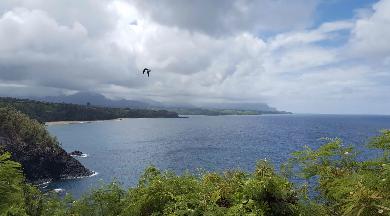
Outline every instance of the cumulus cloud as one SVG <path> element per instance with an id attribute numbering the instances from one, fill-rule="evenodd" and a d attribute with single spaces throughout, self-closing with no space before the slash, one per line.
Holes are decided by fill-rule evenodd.
<path id="1" fill-rule="evenodd" d="M 111 2 L 108 0 L 102 0 L 96 1 L 92 0 L 74 1 L 61 1 L 39 0 L 2 0 L 0 4 L 0 13 L 3 14 L 16 8 L 24 8 L 30 10 L 46 11 L 44 12 L 61 25 L 70 26 L 74 23 L 79 23 L 86 28 L 90 36 L 102 36 L 110 30 L 115 23 L 117 18 L 116 14 L 111 13 L 106 5 Z"/>
<path id="2" fill-rule="evenodd" d="M 372 12 L 361 18 L 356 21 L 354 29 L 352 31 L 352 36 L 350 40 L 350 45 L 355 55 L 365 58 L 390 58 L 390 44 L 387 39 L 390 38 L 390 0 L 383 0 L 373 5 Z"/>
<path id="3" fill-rule="evenodd" d="M 7 12 L 0 18 L 0 40 L 8 42 L 0 44 L 0 67 L 2 71 L 0 75 L 0 79 L 8 81 L 13 80 L 38 85 L 68 89 L 86 90 L 99 84 L 110 83 L 123 83 L 127 81 L 127 86 L 138 85 L 127 72 L 130 68 L 134 70 L 134 66 L 129 54 L 114 44 L 106 42 L 102 40 L 89 37 L 89 31 L 80 23 L 76 22 L 69 26 L 59 24 L 56 20 L 49 16 L 45 11 L 21 8 L 17 8 Z"/>
<path id="4" fill-rule="evenodd" d="M 207 34 L 218 35 L 222 35 L 231 34 L 244 31 L 248 32 L 289 30 L 293 29 L 306 27 L 311 24 L 311 18 L 319 2 L 316 0 L 296 0 L 292 1 L 286 0 L 280 0 L 276 1 L 272 0 L 220 0 L 210 1 L 206 0 L 192 1 L 170 0 L 155 1 L 149 0 L 134 0 L 129 2 L 134 3 L 142 12 L 155 21 L 164 25 L 173 26 L 192 31 L 199 31 Z"/>

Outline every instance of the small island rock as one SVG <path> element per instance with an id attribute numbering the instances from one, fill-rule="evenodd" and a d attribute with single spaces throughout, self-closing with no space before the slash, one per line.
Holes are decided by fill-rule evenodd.
<path id="1" fill-rule="evenodd" d="M 83 154 L 83 152 L 76 150 L 72 152 L 69 154 L 72 156 L 82 156 Z"/>

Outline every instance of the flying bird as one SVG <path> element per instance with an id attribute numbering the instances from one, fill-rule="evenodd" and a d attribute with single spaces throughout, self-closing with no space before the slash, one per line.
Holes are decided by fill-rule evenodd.
<path id="1" fill-rule="evenodd" d="M 143 69 L 143 73 L 144 75 L 146 71 L 147 74 L 149 78 L 151 70 L 147 68 L 145 68 Z"/>

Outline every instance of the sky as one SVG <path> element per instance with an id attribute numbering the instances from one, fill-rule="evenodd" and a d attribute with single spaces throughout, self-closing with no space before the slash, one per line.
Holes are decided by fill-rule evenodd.
<path id="1" fill-rule="evenodd" d="M 264 102 L 278 109 L 300 113 L 377 114 L 390 114 L 390 0 L 200 0 L 196 1 L 184 0 L 91 0 L 75 1 L 31 0 L 1 0 L 0 8 L 0 96 L 37 97 L 75 93 L 79 91 L 89 91 L 103 94 L 110 98 L 149 99 L 170 103 L 194 104 L 227 102 L 242 103 Z M 152 70 L 149 78 L 141 73 L 145 66 Z"/>

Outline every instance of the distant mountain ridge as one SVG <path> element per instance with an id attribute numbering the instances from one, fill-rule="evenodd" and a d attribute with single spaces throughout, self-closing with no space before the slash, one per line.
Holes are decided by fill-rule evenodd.
<path id="1" fill-rule="evenodd" d="M 123 99 L 119 100 L 112 100 L 107 98 L 103 95 L 97 93 L 87 92 L 81 92 L 70 95 L 50 96 L 36 99 L 47 102 L 60 103 L 69 103 L 73 104 L 84 105 L 89 104 L 95 106 L 109 107 L 118 108 L 129 108 L 138 109 L 157 108 L 150 103 L 134 100 L 127 100 Z"/>
<path id="2" fill-rule="evenodd" d="M 271 107 L 265 103 L 218 103 L 216 104 L 205 104 L 204 106 L 205 108 L 214 109 L 220 109 L 239 110 L 258 111 L 277 111 L 277 109 L 272 107 Z"/>
<path id="3" fill-rule="evenodd" d="M 165 104 L 157 101 L 151 100 L 130 100 L 124 99 L 116 100 L 110 99 L 101 94 L 90 92 L 79 92 L 72 95 L 51 96 L 42 98 L 36 98 L 39 100 L 47 102 L 64 103 L 70 103 L 74 104 L 83 105 L 89 104 L 95 106 L 119 108 L 148 109 L 164 109 L 171 110 L 176 112 L 181 111 L 184 113 L 195 113 L 200 114 L 204 113 L 207 115 L 225 115 L 227 112 L 219 112 L 224 110 L 251 111 L 255 111 L 251 114 L 272 113 L 279 113 L 279 111 L 275 108 L 271 107 L 265 103 L 205 103 L 198 106 L 189 104 L 184 105 L 176 104 Z M 234 114 L 234 112 L 229 112 L 229 114 Z M 196 110 L 196 113 L 191 111 Z M 281 113 L 288 113 L 282 111 Z"/>

